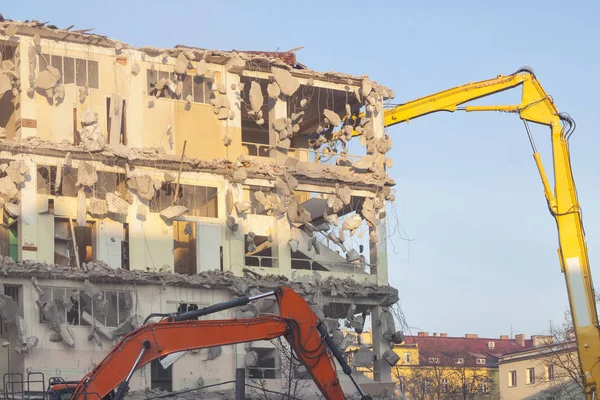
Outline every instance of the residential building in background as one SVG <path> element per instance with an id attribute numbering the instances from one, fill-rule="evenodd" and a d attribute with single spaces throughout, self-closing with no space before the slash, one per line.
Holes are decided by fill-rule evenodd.
<path id="1" fill-rule="evenodd" d="M 586 400 L 583 386 L 575 342 L 557 343 L 550 343 L 546 340 L 539 340 L 534 343 L 535 347 L 505 354 L 499 359 L 499 375 L 500 393 L 502 399 L 551 400 Z"/>
<path id="2" fill-rule="evenodd" d="M 463 337 L 450 337 L 444 333 L 436 333 L 420 332 L 415 336 L 406 336 L 403 342 L 392 347 L 397 358 L 386 357 L 395 364 L 392 368 L 392 376 L 396 383 L 395 396 L 409 400 L 450 399 L 500 399 L 499 361 L 504 354 L 531 349 L 538 342 L 540 337 L 533 336 L 528 340 L 521 334 L 511 339 L 506 334 L 496 338 L 481 338 L 476 334 L 467 334 Z M 373 373 L 373 361 L 376 357 L 370 350 L 370 331 L 355 336 L 355 341 L 347 350 L 348 357 L 355 369 L 370 377 Z"/>
<path id="3" fill-rule="evenodd" d="M 297 61 L 294 52 L 221 52 L 186 46 L 164 49 L 134 47 L 82 29 L 61 29 L 48 23 L 11 21 L 0 16 L 0 210 L 4 222 L 0 228 L 0 294 L 1 340 L 0 375 L 38 373 L 78 380 L 91 370 L 122 336 L 141 324 L 148 314 L 185 311 L 288 284 L 308 300 L 320 318 L 336 321 L 341 314 L 350 319 L 368 313 L 378 330 L 372 347 L 380 359 L 387 348 L 387 307 L 397 301 L 397 291 L 388 285 L 386 202 L 394 199 L 393 184 L 385 169 L 393 162 L 385 156 L 392 143 L 383 126 L 383 104 L 394 92 L 362 76 L 311 71 Z M 131 379 L 132 390 L 150 388 L 178 390 L 231 381 L 237 368 L 246 368 L 248 381 L 259 381 L 272 390 L 285 390 L 288 381 L 279 350 L 271 341 L 184 353 L 141 367 Z M 272 300 L 247 309 L 221 313 L 207 318 L 244 318 L 278 312 Z M 378 382 L 392 381 L 390 365 L 376 364 Z M 302 377 L 302 395 L 316 391 L 308 377 Z M 351 394 L 353 387 L 342 373 L 341 382 Z M 337 324 L 329 324 L 338 339 Z M 348 118 L 365 112 L 365 118 Z"/>

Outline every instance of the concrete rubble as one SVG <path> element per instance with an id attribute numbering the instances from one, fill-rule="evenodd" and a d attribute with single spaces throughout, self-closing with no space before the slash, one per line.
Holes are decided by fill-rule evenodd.
<path id="1" fill-rule="evenodd" d="M 152 200 L 155 196 L 156 192 L 161 186 L 160 182 L 156 182 L 150 175 L 136 175 L 128 179 L 127 182 L 128 187 L 136 192 L 141 199 L 146 200 Z"/>
<path id="2" fill-rule="evenodd" d="M 390 200 L 393 195 L 388 189 L 396 183 L 386 174 L 378 171 L 364 172 L 356 172 L 351 169 L 329 165 L 298 162 L 288 163 L 273 163 L 269 160 L 249 159 L 243 159 L 244 168 L 247 172 L 248 177 L 272 179 L 276 176 L 286 173 L 294 176 L 297 180 L 306 179 L 319 179 L 320 181 L 352 185 L 370 186 L 377 189 L 387 191 L 386 200 Z M 131 166 L 144 166 L 151 161 L 155 163 L 157 167 L 166 170 L 177 171 L 181 162 L 185 171 L 211 172 L 224 174 L 228 171 L 235 169 L 238 161 L 226 159 L 203 160 L 184 157 L 183 162 L 180 156 L 161 153 L 156 149 L 131 149 L 132 155 L 128 161 Z M 97 160 L 109 162 L 116 160 L 116 155 L 105 147 L 99 152 L 94 153 L 93 157 L 81 146 L 50 142 L 37 137 L 30 137 L 19 141 L 4 140 L 0 142 L 0 150 L 12 152 L 26 152 L 35 154 L 64 157 L 64 153 L 70 153 L 72 158 L 83 160 Z"/>
<path id="3" fill-rule="evenodd" d="M 125 216 L 128 214 L 129 203 L 114 193 L 106 193 L 106 200 L 108 212 L 118 215 Z"/>
<path id="4" fill-rule="evenodd" d="M 81 123 L 82 128 L 80 134 L 81 141 L 84 149 L 91 151 L 99 151 L 103 149 L 106 143 L 106 139 L 102 132 L 98 119 L 98 115 L 89 108 L 82 114 Z"/>
<path id="5" fill-rule="evenodd" d="M 160 215 L 163 219 L 168 220 L 172 220 L 182 215 L 187 211 L 189 210 L 187 207 L 179 205 L 175 205 L 167 208 L 160 212 Z"/>
<path id="6" fill-rule="evenodd" d="M 87 271 L 72 269 L 28 260 L 20 262 L 16 262 L 9 257 L 0 258 L 0 276 L 13 277 L 19 277 L 29 279 L 34 276 L 38 279 L 64 279 L 72 281 L 85 281 L 103 283 L 107 282 L 129 284 L 147 284 L 160 286 L 164 284 L 176 286 L 224 289 L 236 296 L 246 295 L 252 289 L 257 289 L 262 292 L 272 290 L 280 286 L 290 287 L 305 297 L 312 299 L 316 292 L 328 296 L 333 292 L 338 296 L 352 298 L 368 298 L 372 300 L 376 299 L 381 306 L 390 306 L 398 301 L 398 291 L 390 286 L 382 286 L 364 282 L 357 282 L 350 278 L 342 279 L 330 277 L 323 279 L 315 280 L 310 283 L 292 281 L 283 276 L 277 275 L 263 275 L 259 278 L 249 276 L 241 277 L 234 276 L 232 272 L 206 271 L 193 275 L 187 275 L 165 272 L 128 271 L 123 269 L 113 269 L 104 263 L 97 261 L 86 263 Z"/>
<path id="7" fill-rule="evenodd" d="M 287 96 L 292 96 L 296 92 L 300 85 L 299 81 L 291 75 L 291 74 L 288 70 L 277 68 L 273 68 L 271 71 L 275 80 L 280 88 L 282 93 Z"/>

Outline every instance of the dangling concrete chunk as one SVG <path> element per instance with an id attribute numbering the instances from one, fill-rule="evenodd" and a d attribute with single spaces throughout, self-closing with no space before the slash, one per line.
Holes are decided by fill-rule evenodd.
<path id="1" fill-rule="evenodd" d="M 179 205 L 180 206 L 176 205 L 175 206 L 171 206 L 161 212 L 160 215 L 163 218 L 167 220 L 172 220 L 182 215 L 189 210 L 187 207 Z"/>
<path id="2" fill-rule="evenodd" d="M 187 58 L 183 52 L 182 52 L 178 54 L 177 60 L 174 69 L 175 73 L 180 74 L 185 74 L 190 64 L 190 62 Z"/>
<path id="3" fill-rule="evenodd" d="M 196 76 L 204 76 L 207 70 L 207 64 L 205 60 L 203 59 L 201 60 L 200 60 L 196 68 Z"/>
<path id="4" fill-rule="evenodd" d="M 132 189 L 136 191 L 139 197 L 145 200 L 150 200 L 154 198 L 156 191 L 160 186 L 157 182 L 155 182 L 151 176 L 147 175 L 143 175 L 139 176 L 134 176 L 127 181 L 128 186 Z"/>
<path id="5" fill-rule="evenodd" d="M 83 186 L 92 187 L 98 180 L 98 176 L 95 167 L 91 164 L 85 161 L 81 161 L 79 165 L 78 170 L 78 179 L 76 185 L 79 186 Z"/>
<path id="6" fill-rule="evenodd" d="M 272 68 L 272 73 L 282 93 L 287 96 L 292 96 L 296 92 L 300 85 L 298 80 L 292 76 L 290 72 L 284 69 L 278 68 Z"/>
<path id="7" fill-rule="evenodd" d="M 18 190 L 13 180 L 7 176 L 6 177 L 0 178 L 0 194 L 4 195 L 5 196 L 9 199 L 15 198 L 18 194 Z"/>
<path id="8" fill-rule="evenodd" d="M 328 119 L 330 124 L 334 126 L 338 126 L 341 122 L 341 119 L 338 114 L 333 111 L 326 109 L 324 109 L 323 113 L 324 117 Z"/>
<path id="9" fill-rule="evenodd" d="M 250 105 L 253 112 L 257 113 L 262 108 L 264 101 L 262 90 L 259 83 L 255 81 L 252 81 L 249 94 L 250 100 Z"/>
<path id="10" fill-rule="evenodd" d="M 245 69 L 246 65 L 246 61 L 241 58 L 238 54 L 234 53 L 228 60 L 225 65 L 225 70 L 228 72 L 232 73 L 239 74 Z"/>
<path id="11" fill-rule="evenodd" d="M 113 193 L 106 193 L 106 200 L 107 204 L 108 212 L 119 215 L 126 216 L 128 212 L 128 207 L 129 205 L 126 200 L 122 199 L 117 195 Z"/>
<path id="12" fill-rule="evenodd" d="M 55 68 L 48 66 L 47 69 L 39 73 L 39 74 L 35 81 L 35 88 L 42 90 L 47 90 L 51 89 L 55 87 L 59 81 L 60 77 L 60 72 Z"/>
<path id="13" fill-rule="evenodd" d="M 133 76 L 137 76 L 139 73 L 141 68 L 138 62 L 136 61 L 134 61 L 131 68 L 131 73 Z"/>
<path id="14" fill-rule="evenodd" d="M 281 91 L 278 85 L 274 83 L 270 83 L 267 88 L 267 92 L 270 98 L 274 99 L 274 100 L 278 99 L 281 92 Z"/>

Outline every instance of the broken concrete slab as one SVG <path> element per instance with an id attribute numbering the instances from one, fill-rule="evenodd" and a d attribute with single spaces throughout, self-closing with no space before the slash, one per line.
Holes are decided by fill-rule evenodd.
<path id="1" fill-rule="evenodd" d="M 113 341 L 115 337 L 113 328 L 109 328 L 99 321 L 93 318 L 90 314 L 83 310 L 81 317 L 85 322 L 94 327 L 96 331 L 106 338 Z"/>
<path id="2" fill-rule="evenodd" d="M 127 185 L 132 189 L 135 190 L 140 198 L 146 200 L 151 200 L 155 197 L 156 191 L 161 185 L 153 179 L 150 175 L 137 175 L 132 177 L 127 181 Z"/>
<path id="3" fill-rule="evenodd" d="M 137 76 L 139 73 L 141 68 L 139 63 L 136 61 L 135 60 L 132 64 L 131 69 L 131 73 L 133 76 Z"/>
<path id="4" fill-rule="evenodd" d="M 237 224 L 234 217 L 230 216 L 226 218 L 226 225 L 232 232 L 236 232 L 239 228 L 239 224 Z"/>
<path id="5" fill-rule="evenodd" d="M 161 211 L 160 215 L 163 219 L 168 220 L 172 220 L 182 215 L 189 210 L 186 206 L 176 205 L 169 207 L 162 211 Z"/>
<path id="6" fill-rule="evenodd" d="M 60 78 L 60 74 L 57 70 L 49 66 L 46 70 L 40 72 L 35 80 L 35 87 L 40 90 L 44 91 L 52 89 L 58 84 Z M 51 72 L 51 68 L 54 70 Z"/>
<path id="7" fill-rule="evenodd" d="M 19 191 L 18 190 L 15 184 L 11 178 L 7 176 L 6 177 L 0 178 L 0 194 L 5 195 L 8 199 L 12 199 L 16 197 Z"/>
<path id="8" fill-rule="evenodd" d="M 345 219 L 342 225 L 342 230 L 347 230 L 353 232 L 360 227 L 363 221 L 361 217 L 360 216 L 356 214 L 352 216 Z"/>
<path id="9" fill-rule="evenodd" d="M 220 346 L 215 346 L 217 347 L 212 347 L 208 349 L 208 355 L 207 359 L 209 360 L 213 360 L 219 357 L 222 353 L 222 347 Z"/>
<path id="10" fill-rule="evenodd" d="M 339 185 L 336 188 L 336 194 L 343 202 L 346 205 L 350 204 L 352 196 L 352 192 L 350 188 L 349 187 L 345 185 L 341 187 L 340 188 Z"/>
<path id="11" fill-rule="evenodd" d="M 271 71 L 282 93 L 287 96 L 292 96 L 296 92 L 300 85 L 299 81 L 294 77 L 292 76 L 290 72 L 284 69 L 278 68 L 272 68 Z"/>
<path id="12" fill-rule="evenodd" d="M 276 83 L 271 83 L 267 86 L 267 90 L 268 96 L 272 99 L 277 100 L 279 97 L 281 93 L 281 91 L 279 87 Z"/>
<path id="13" fill-rule="evenodd" d="M 181 75 L 185 74 L 187 70 L 191 65 L 190 61 L 187 58 L 183 52 L 180 52 L 178 56 L 176 62 L 174 66 L 174 72 Z"/>
<path id="14" fill-rule="evenodd" d="M 344 333 L 337 329 L 332 332 L 332 339 L 335 345 L 339 348 L 342 344 L 344 340 Z"/>
<path id="15" fill-rule="evenodd" d="M 233 53 L 233 54 L 227 61 L 225 65 L 225 69 L 226 71 L 231 73 L 238 74 L 242 73 L 243 71 L 246 67 L 246 61 L 240 57 L 237 53 Z"/>
<path id="16" fill-rule="evenodd" d="M 27 337 L 25 343 L 23 344 L 18 345 L 15 347 L 15 351 L 19 354 L 27 354 L 33 349 L 37 347 L 39 343 L 39 338 L 34 336 L 30 337 Z"/>
<path id="17" fill-rule="evenodd" d="M 205 59 L 203 59 L 199 61 L 196 67 L 196 76 L 204 76 L 207 70 L 207 63 Z"/>
<path id="18" fill-rule="evenodd" d="M 11 217 L 13 218 L 17 218 L 20 214 L 20 209 L 19 205 L 11 203 L 5 203 L 4 205 L 4 209 L 7 214 Z"/>
<path id="19" fill-rule="evenodd" d="M 244 360 L 246 368 L 253 367 L 257 365 L 258 363 L 259 357 L 257 352 L 255 351 L 250 351 L 245 355 Z"/>
<path id="20" fill-rule="evenodd" d="M 388 349 L 384 352 L 383 357 L 383 359 L 391 366 L 395 366 L 398 362 L 400 360 L 400 356 L 390 349 Z"/>
<path id="21" fill-rule="evenodd" d="M 94 198 L 90 199 L 90 204 L 88 209 L 88 213 L 92 216 L 97 218 L 101 218 L 106 216 L 108 213 L 108 206 L 106 200 L 102 199 L 99 199 Z"/>
<path id="22" fill-rule="evenodd" d="M 358 367 L 373 368 L 373 354 L 372 350 L 365 346 L 362 346 L 354 355 L 353 362 L 353 366 Z"/>
<path id="23" fill-rule="evenodd" d="M 0 293 L 0 316 L 6 323 L 16 324 L 17 320 L 20 316 L 19 307 L 12 297 L 8 296 L 3 293 Z"/>
<path id="24" fill-rule="evenodd" d="M 341 122 L 341 119 L 339 115 L 333 111 L 332 111 L 328 109 L 324 109 L 323 112 L 324 117 L 328 120 L 330 124 L 334 126 L 338 126 Z"/>
<path id="25" fill-rule="evenodd" d="M 78 176 L 76 186 L 93 187 L 98 180 L 98 177 L 95 166 L 85 161 L 81 161 L 78 168 Z"/>
<path id="26" fill-rule="evenodd" d="M 235 202 L 235 207 L 238 214 L 241 214 L 247 212 L 252 206 L 253 205 L 249 202 Z"/>
<path id="27" fill-rule="evenodd" d="M 375 156 L 373 155 L 366 155 L 362 157 L 357 161 L 353 163 L 353 168 L 361 170 L 371 169 L 373 166 L 375 160 Z"/>
<path id="28" fill-rule="evenodd" d="M 114 193 L 106 193 L 106 201 L 109 214 L 110 213 L 116 214 L 118 215 L 127 216 L 128 212 L 128 207 L 129 205 L 126 200 L 123 199 Z"/>

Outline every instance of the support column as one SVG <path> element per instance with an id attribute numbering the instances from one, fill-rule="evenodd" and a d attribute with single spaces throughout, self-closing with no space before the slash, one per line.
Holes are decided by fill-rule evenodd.
<path id="1" fill-rule="evenodd" d="M 37 127 L 36 112 L 35 95 L 29 96 L 26 91 L 29 86 L 29 82 L 30 68 L 33 68 L 37 74 L 37 56 L 34 45 L 28 41 L 21 40 L 17 48 L 17 53 L 15 57 L 20 59 L 20 62 L 16 62 L 17 68 L 21 83 L 21 90 L 19 96 L 13 101 L 20 106 L 15 109 L 16 133 L 15 135 L 16 139 L 23 139 L 29 137 L 37 136 Z"/>
<path id="2" fill-rule="evenodd" d="M 19 194 L 20 198 L 20 216 L 18 219 L 18 236 L 19 260 L 33 260 L 37 261 L 38 233 L 37 208 L 36 196 L 37 190 L 37 165 L 30 157 L 24 157 L 23 160 L 29 169 L 29 174 L 30 178 L 25 180 L 24 185 L 21 189 Z M 43 232 L 40 240 L 48 240 L 47 232 Z"/>
<path id="3" fill-rule="evenodd" d="M 245 256 L 246 250 L 245 235 L 249 232 L 245 232 L 244 223 L 243 219 L 238 217 L 237 213 L 233 204 L 239 201 L 243 201 L 243 193 L 241 184 L 229 183 L 226 188 L 227 192 L 226 196 L 229 196 L 229 191 L 231 194 L 231 204 L 233 210 L 230 215 L 230 209 L 226 210 L 227 218 L 233 218 L 238 225 L 238 229 L 234 232 L 227 226 L 225 227 L 226 233 L 225 237 L 226 243 L 225 249 L 227 249 L 224 255 L 224 269 L 230 271 L 237 276 L 243 276 L 243 269 L 245 266 Z M 226 201 L 228 207 L 230 202 Z"/>
<path id="4" fill-rule="evenodd" d="M 383 356 L 384 352 L 390 348 L 388 342 L 384 339 L 383 334 L 387 327 L 386 321 L 382 316 L 383 311 L 381 306 L 376 306 L 371 309 L 372 337 L 373 353 L 375 357 L 374 364 L 374 379 L 376 382 L 387 383 L 392 382 L 391 367 L 384 359 Z"/>

